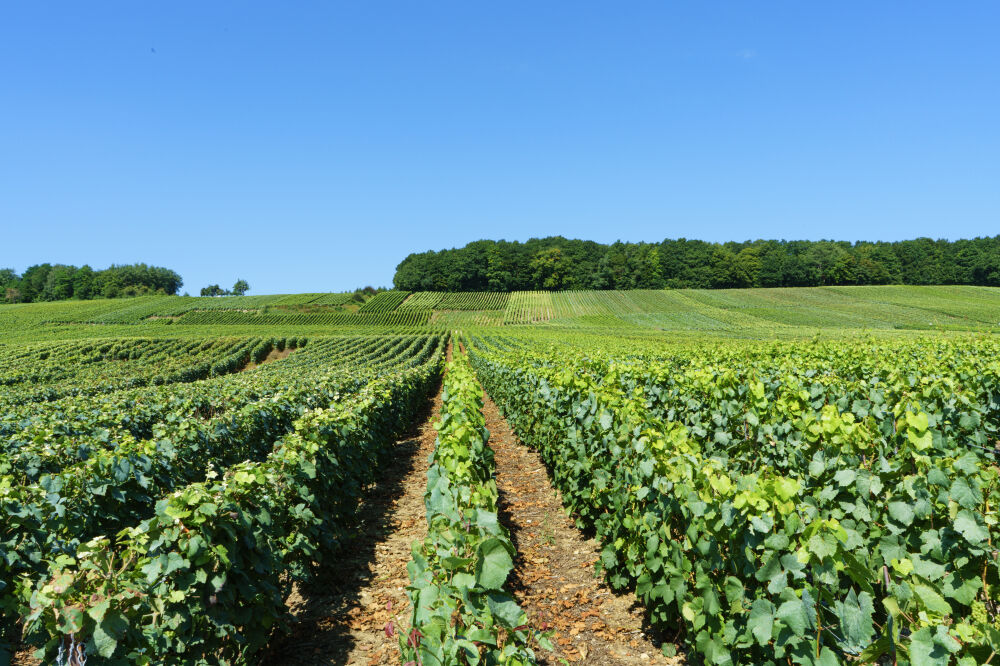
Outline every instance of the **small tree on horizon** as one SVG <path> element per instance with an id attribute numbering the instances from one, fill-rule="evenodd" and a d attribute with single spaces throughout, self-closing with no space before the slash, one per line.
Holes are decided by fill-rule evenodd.
<path id="1" fill-rule="evenodd" d="M 206 297 L 204 296 L 213 297 L 226 295 L 229 293 L 222 288 L 217 284 L 213 284 L 215 285 L 210 285 L 201 289 L 200 294 L 201 296 Z"/>
<path id="2" fill-rule="evenodd" d="M 242 279 L 238 279 L 235 283 L 232 289 L 232 294 L 239 296 L 242 296 L 246 294 L 246 292 L 250 290 L 250 286 L 247 281 Z"/>

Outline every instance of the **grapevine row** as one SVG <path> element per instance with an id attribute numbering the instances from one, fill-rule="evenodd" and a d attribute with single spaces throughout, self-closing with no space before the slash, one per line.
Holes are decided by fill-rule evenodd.
<path id="1" fill-rule="evenodd" d="M 485 663 L 517 666 L 537 663 L 531 646 L 534 638 L 525 614 L 504 586 L 514 563 L 515 548 L 505 528 L 498 521 L 498 496 L 494 472 L 493 453 L 489 446 L 483 411 L 482 391 L 463 352 L 456 350 L 453 361 L 449 363 L 444 383 L 440 422 L 436 425 L 438 435 L 427 476 L 426 504 L 429 533 L 422 543 L 414 545 L 410 566 L 411 632 L 399 636 L 402 662 L 429 664 L 466 664 Z M 542 645 L 549 645 L 547 636 L 539 636 Z"/>
<path id="2" fill-rule="evenodd" d="M 946 421 L 903 390 L 888 408 L 895 415 L 891 442 L 884 442 L 875 420 L 862 420 L 832 404 L 812 405 L 808 390 L 768 396 L 762 382 L 747 381 L 743 401 L 710 398 L 721 382 L 706 379 L 701 397 L 649 399 L 654 385 L 623 381 L 624 370 L 583 355 L 570 364 L 567 354 L 508 352 L 481 342 L 471 355 L 478 374 L 524 439 L 543 454 L 568 505 L 605 543 L 601 561 L 613 586 L 635 588 L 657 626 L 684 626 L 689 644 L 709 663 L 794 663 L 818 664 L 889 659 L 912 664 L 983 663 L 1000 637 L 997 609 L 998 471 L 940 426 Z M 663 416 L 674 410 L 703 410 L 712 417 L 699 421 L 717 423 L 728 414 L 745 417 L 743 445 Z M 786 429 L 771 432 L 772 452 L 749 432 L 767 414 Z M 740 464 L 762 454 L 769 459 L 793 455 L 793 465 Z"/>

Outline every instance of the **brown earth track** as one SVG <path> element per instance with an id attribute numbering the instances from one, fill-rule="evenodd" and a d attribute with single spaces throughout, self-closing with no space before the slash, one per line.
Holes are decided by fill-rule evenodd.
<path id="1" fill-rule="evenodd" d="M 601 547 L 595 540 L 586 538 L 566 515 L 559 494 L 551 485 L 545 466 L 538 453 L 521 443 L 489 396 L 485 395 L 484 413 L 495 457 L 497 482 L 500 498 L 501 521 L 509 530 L 517 551 L 515 569 L 508 585 L 535 627 L 544 623 L 556 629 L 554 653 L 538 651 L 539 664 L 560 665 L 563 660 L 591 665 L 683 664 L 683 657 L 664 658 L 659 643 L 644 624 L 644 613 L 633 594 L 620 594 L 612 591 L 595 570 Z"/>
<path id="2" fill-rule="evenodd" d="M 33 656 L 34 651 L 33 647 L 28 649 L 22 649 L 15 654 L 11 662 L 11 666 L 39 666 L 43 663 Z"/>
<path id="3" fill-rule="evenodd" d="M 424 539 L 427 531 L 424 500 L 429 456 L 433 451 L 437 433 L 433 426 L 440 413 L 442 398 L 440 389 L 409 435 L 397 443 L 392 458 L 382 466 L 379 480 L 362 501 L 361 522 L 355 542 L 346 548 L 343 556 L 326 567 L 317 581 L 307 589 L 297 589 L 288 602 L 297 620 L 291 633 L 274 641 L 261 662 L 262 666 L 350 665 L 374 666 L 400 663 L 397 638 L 386 636 L 385 627 L 390 620 L 409 624 L 410 606 L 406 591 L 409 580 L 406 566 L 410 559 L 412 542 Z M 451 345 L 446 356 L 451 359 Z"/>
<path id="4" fill-rule="evenodd" d="M 286 358 L 296 351 L 295 349 L 286 347 L 286 348 L 282 350 L 272 349 L 264 359 L 262 359 L 260 363 L 255 363 L 251 361 L 244 367 L 239 372 L 245 372 L 265 364 Z"/>

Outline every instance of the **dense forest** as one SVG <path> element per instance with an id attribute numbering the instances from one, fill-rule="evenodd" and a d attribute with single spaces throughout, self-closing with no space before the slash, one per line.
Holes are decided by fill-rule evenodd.
<path id="1" fill-rule="evenodd" d="M 43 263 L 30 267 L 20 276 L 11 268 L 0 269 L 0 298 L 8 303 L 48 301 L 75 299 L 111 298 L 149 294 L 176 294 L 183 283 L 180 275 L 169 269 L 142 264 L 124 265 L 113 265 L 103 270 L 95 270 L 87 265 L 80 267 L 68 265 Z"/>
<path id="2" fill-rule="evenodd" d="M 410 254 L 397 267 L 393 282 L 398 290 L 429 291 L 710 288 L 896 284 L 947 284 L 1000 285 L 1000 236 L 952 241 L 924 238 L 893 242 L 877 242 L 757 240 L 742 242 L 713 243 L 697 240 L 667 239 L 659 243 L 615 243 L 611 245 L 554 237 L 517 242 L 479 240 L 460 248 Z"/>

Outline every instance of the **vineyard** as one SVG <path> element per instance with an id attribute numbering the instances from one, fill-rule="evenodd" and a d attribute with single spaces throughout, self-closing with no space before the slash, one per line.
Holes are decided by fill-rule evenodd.
<path id="1" fill-rule="evenodd" d="M 599 564 L 613 587 L 635 589 L 655 625 L 680 627 L 693 652 L 707 663 L 985 663 L 1000 644 L 997 505 L 1000 500 L 997 465 L 1000 394 L 996 341 L 757 346 L 748 344 L 665 352 L 648 345 L 624 345 L 614 338 L 598 343 L 585 339 L 542 345 L 533 341 L 489 336 L 472 345 L 475 371 L 529 446 L 540 450 L 570 510 L 606 544 Z"/>
<path id="2" fill-rule="evenodd" d="M 122 335 L 189 335 L 195 327 L 204 333 L 259 335 L 262 328 L 293 332 L 305 329 L 437 329 L 443 331 L 464 327 L 537 326 L 564 329 L 629 329 L 641 332 L 707 332 L 733 337 L 800 336 L 822 331 L 991 331 L 1000 326 L 1000 289 L 988 287 L 957 287 L 871 286 L 734 290 L 667 290 L 531 292 L 381 292 L 359 305 L 349 293 L 211 297 L 148 296 L 126 299 L 0 305 L 0 330 L 32 340 Z"/>
<path id="3" fill-rule="evenodd" d="M 962 665 L 1000 663 L 1000 290 L 974 287 L 840 287 L 807 289 L 477 293 L 382 292 L 346 311 L 351 293 L 209 298 L 162 297 L 0 306 L 0 664 L 484 664 L 629 663 L 649 663 Z M 365 549 L 372 496 L 393 464 L 411 469 L 419 534 L 396 570 L 353 583 L 329 573 Z M 593 556 L 583 562 L 604 588 L 593 596 L 632 599 L 645 624 L 610 652 L 625 619 L 569 601 L 555 582 L 582 548 L 558 541 L 546 525 L 514 520 L 529 482 L 558 498 L 577 531 L 594 539 Z M 374 603 L 367 587 L 347 596 L 354 606 L 330 610 L 319 626 L 369 626 L 379 650 L 334 662 L 277 648 L 283 639 L 312 645 L 308 622 L 293 601 L 316 589 L 357 584 L 404 591 L 397 601 Z M 538 468 L 503 469 L 488 408 L 517 438 L 504 444 L 540 455 Z M 423 468 L 403 454 L 415 428 L 426 422 L 435 441 Z M 401 510 L 399 491 L 384 511 Z"/>

